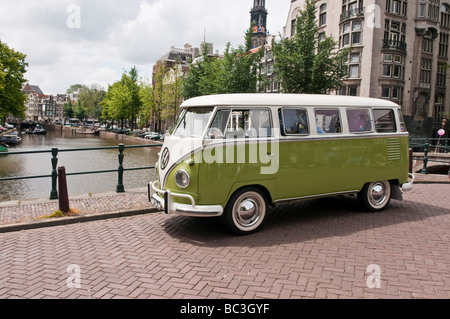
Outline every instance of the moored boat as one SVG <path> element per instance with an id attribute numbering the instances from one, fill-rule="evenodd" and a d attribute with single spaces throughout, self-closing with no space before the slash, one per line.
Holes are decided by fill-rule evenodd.
<path id="1" fill-rule="evenodd" d="M 4 134 L 6 135 L 2 135 L 0 139 L 0 143 L 5 144 L 18 144 L 22 141 L 21 137 L 20 137 L 16 134 Z"/>
<path id="2" fill-rule="evenodd" d="M 30 129 L 25 132 L 27 134 L 41 135 L 45 135 L 47 132 L 48 131 L 41 126 L 38 126 L 33 129 Z"/>
<path id="3" fill-rule="evenodd" d="M 2 144 L 4 143 L 0 144 L 0 152 L 7 152 L 9 151 L 8 146 L 7 144 Z"/>

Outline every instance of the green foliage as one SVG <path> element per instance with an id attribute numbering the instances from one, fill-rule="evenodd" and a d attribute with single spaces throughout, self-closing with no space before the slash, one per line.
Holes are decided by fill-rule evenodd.
<path id="1" fill-rule="evenodd" d="M 102 116 L 106 119 L 118 120 L 122 121 L 122 127 L 125 120 L 130 120 L 133 130 L 134 128 L 137 116 L 140 114 L 143 103 L 141 102 L 140 95 L 140 87 L 138 81 L 138 70 L 134 67 L 128 72 L 124 72 L 120 81 L 116 82 L 109 87 L 105 97 L 100 103 L 103 107 Z"/>
<path id="2" fill-rule="evenodd" d="M 0 118 L 4 118 L 10 114 L 11 114 L 15 117 L 25 117 L 26 108 L 25 104 L 28 99 L 22 90 L 23 86 L 26 82 L 24 75 L 26 72 L 26 68 L 29 64 L 25 62 L 26 55 L 9 48 L 6 44 L 0 41 Z"/>
<path id="3" fill-rule="evenodd" d="M 333 90 L 339 89 L 342 85 L 342 81 L 346 74 L 345 65 L 348 55 L 348 50 L 337 51 L 337 43 L 330 37 L 326 36 L 322 39 L 319 39 L 319 32 L 316 20 L 316 9 L 317 0 L 306 0 L 305 7 L 297 17 L 296 32 L 294 36 L 290 38 L 283 38 L 277 43 L 275 42 L 273 48 L 275 64 L 274 69 L 278 80 L 284 93 L 326 94 Z"/>
<path id="4" fill-rule="evenodd" d="M 238 93 L 256 93 L 258 90 L 258 84 L 261 79 L 259 72 L 259 64 L 264 50 L 260 50 L 256 53 L 250 52 L 251 46 L 251 34 L 249 31 L 245 37 L 245 45 L 241 45 L 236 48 L 232 48 L 228 42 L 223 59 L 208 56 L 207 48 L 204 48 L 202 56 L 192 63 L 189 71 L 187 75 L 183 80 L 181 92 L 182 96 L 186 99 L 198 96 L 215 94 Z"/>
<path id="5" fill-rule="evenodd" d="M 63 108 L 63 112 L 65 117 L 68 118 L 74 118 L 74 106 L 73 106 L 71 101 L 69 100 L 68 100 L 64 103 Z"/>
<path id="6" fill-rule="evenodd" d="M 87 109 L 81 102 L 82 101 L 78 100 L 75 106 L 76 107 L 73 107 L 74 116 L 81 122 L 82 122 L 87 119 L 88 110 Z"/>
<path id="7" fill-rule="evenodd" d="M 155 102 L 152 85 L 149 82 L 141 81 L 139 85 L 139 95 L 142 105 L 141 112 L 140 110 L 139 120 L 140 118 L 139 126 L 143 126 L 151 120 L 151 118 L 152 112 L 155 107 Z"/>
<path id="8" fill-rule="evenodd" d="M 78 100 L 82 105 L 85 109 L 87 119 L 88 118 L 93 118 L 97 119 L 101 117 L 102 112 L 101 101 L 105 98 L 106 93 L 101 86 L 97 84 L 94 84 L 90 86 L 82 86 L 78 89 L 79 93 L 78 96 Z"/>

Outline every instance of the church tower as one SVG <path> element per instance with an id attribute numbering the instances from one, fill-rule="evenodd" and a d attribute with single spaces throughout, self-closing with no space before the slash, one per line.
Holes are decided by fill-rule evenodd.
<path id="1" fill-rule="evenodd" d="M 267 20 L 268 12 L 265 8 L 265 0 L 254 0 L 254 4 L 253 8 L 250 12 L 251 16 L 251 22 L 253 25 L 251 32 L 252 32 L 252 48 L 260 47 L 265 44 L 265 40 L 267 35 Z"/>

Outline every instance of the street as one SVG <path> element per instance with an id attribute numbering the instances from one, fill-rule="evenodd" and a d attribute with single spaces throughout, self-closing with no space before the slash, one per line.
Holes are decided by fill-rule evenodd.
<path id="1" fill-rule="evenodd" d="M 404 194 L 404 202 L 392 201 L 390 207 L 382 213 L 370 214 L 361 212 L 354 197 L 340 197 L 285 204 L 271 209 L 268 219 L 260 232 L 244 237 L 236 237 L 224 230 L 219 220 L 168 216 L 160 213 L 17 232 L 0 234 L 0 298 L 27 299 L 32 298 L 99 299 L 124 298 L 181 299 L 261 299 L 342 298 L 373 299 L 450 298 L 450 200 L 450 184 L 417 184 L 413 191 Z"/>

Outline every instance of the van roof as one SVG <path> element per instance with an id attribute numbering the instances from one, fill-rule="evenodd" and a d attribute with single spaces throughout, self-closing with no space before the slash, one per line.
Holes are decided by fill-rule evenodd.
<path id="1" fill-rule="evenodd" d="M 317 106 L 332 107 L 340 106 L 363 107 L 398 107 L 400 106 L 388 100 L 350 96 L 330 95 L 291 94 L 278 94 L 256 93 L 254 94 L 234 94 L 212 95 L 197 97 L 187 100 L 180 106 L 181 108 L 198 107 L 227 106 Z"/>

